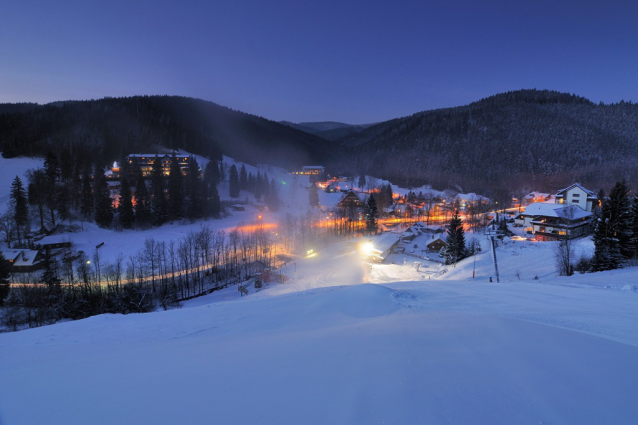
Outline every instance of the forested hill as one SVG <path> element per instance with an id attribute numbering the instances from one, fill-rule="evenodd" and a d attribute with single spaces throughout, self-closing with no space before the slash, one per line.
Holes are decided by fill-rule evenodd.
<path id="1" fill-rule="evenodd" d="M 374 124 L 355 125 L 329 121 L 321 122 L 310 122 L 294 123 L 286 121 L 282 121 L 281 123 L 303 131 L 320 137 L 324 139 L 332 141 L 343 138 L 352 134 L 357 133 Z"/>
<path id="2" fill-rule="evenodd" d="M 12 105 L 0 105 L 0 150 L 5 157 L 18 156 L 44 156 L 50 150 L 57 154 L 69 155 L 76 161 L 83 164 L 97 163 L 105 165 L 130 153 L 152 151 L 158 146 L 185 150 L 213 158 L 218 158 L 224 154 L 249 163 L 268 163 L 290 168 L 310 163 L 324 163 L 326 159 L 325 140 L 281 124 L 201 100 L 174 96 L 142 96 L 125 98 L 107 98 L 99 100 L 58 102 L 47 105 L 22 104 Z"/>
<path id="3" fill-rule="evenodd" d="M 522 187 L 552 189 L 562 187 L 577 180 L 594 189 L 613 185 L 614 181 L 625 178 L 636 188 L 638 184 L 638 105 L 623 102 L 609 105 L 595 104 L 582 97 L 550 91 L 522 90 L 497 95 L 460 107 L 428 111 L 381 123 L 339 140 L 344 152 L 332 165 L 339 170 L 355 169 L 361 172 L 408 184 L 430 183 L 437 187 L 459 188 L 467 191 L 480 190 L 487 191 L 494 186 L 509 189 Z"/>

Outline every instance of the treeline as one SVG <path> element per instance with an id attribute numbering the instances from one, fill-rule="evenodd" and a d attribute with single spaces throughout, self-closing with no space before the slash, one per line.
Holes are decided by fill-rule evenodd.
<path id="1" fill-rule="evenodd" d="M 233 198 L 239 198 L 241 189 L 252 193 L 257 201 L 263 200 L 271 211 L 278 211 L 281 203 L 279 196 L 278 186 L 273 177 L 270 182 L 266 173 L 262 174 L 259 170 L 255 176 L 251 172 L 247 173 L 244 163 L 242 164 L 239 173 L 235 164 L 232 164 L 229 171 L 229 195 Z"/>
<path id="2" fill-rule="evenodd" d="M 104 261 L 98 247 L 90 256 L 67 249 L 56 257 L 47 251 L 44 262 L 44 270 L 40 272 L 14 274 L 12 280 L 15 285 L 11 289 L 2 309 L 2 324 L 11 331 L 48 324 L 67 319 L 73 320 L 106 313 L 139 313 L 179 307 L 181 301 L 208 293 L 246 280 L 264 270 L 271 270 L 293 260 L 289 253 L 305 254 L 308 249 L 319 249 L 338 237 L 354 233 L 344 216 L 327 224 L 318 213 L 310 213 L 298 217 L 287 214 L 275 231 L 269 230 L 259 222 L 245 225 L 229 232 L 213 230 L 204 225 L 198 232 L 192 232 L 179 241 L 157 241 L 151 238 L 145 240 L 143 249 L 127 257 L 121 254 L 112 262 Z"/>
<path id="3" fill-rule="evenodd" d="M 525 186 L 550 191 L 563 187 L 566 181 L 578 181 L 586 185 L 598 187 L 603 183 L 625 179 L 632 184 L 638 183 L 638 105 L 627 102 L 609 105 L 595 104 L 581 97 L 556 92 L 535 90 L 521 90 L 491 97 L 466 106 L 424 112 L 378 124 L 339 141 L 343 148 L 332 164 L 332 168 L 344 173 L 354 168 L 357 172 L 380 177 L 409 187 L 427 184 L 431 186 L 483 193 L 491 197 L 491 191 L 497 189 L 513 190 Z"/>
<path id="4" fill-rule="evenodd" d="M 209 161 L 202 174 L 196 158 L 191 156 L 188 161 L 186 176 L 183 175 L 177 157 L 172 157 L 169 176 L 165 176 L 160 157 L 153 162 L 149 185 L 135 160 L 130 164 L 124 163 L 121 170 L 121 183 L 117 209 L 119 213 L 118 222 L 123 228 L 157 226 L 169 221 L 188 219 L 192 221 L 201 218 L 219 217 L 222 209 L 217 186 L 221 178 L 220 168 L 216 161 Z M 112 218 L 111 214 L 103 212 L 109 210 L 106 198 L 103 194 L 104 199 L 100 204 L 100 210 L 94 211 L 97 224 L 103 227 L 108 227 Z M 96 181 L 96 194 L 103 193 L 104 179 L 103 173 Z M 93 202 L 97 209 L 98 205 L 97 200 Z M 103 221 L 97 218 L 103 215 Z"/>
<path id="5" fill-rule="evenodd" d="M 182 174 L 178 160 L 173 156 L 169 176 L 164 175 L 160 158 L 154 160 L 150 181 L 145 179 L 137 163 L 122 163 L 119 193 L 114 201 L 103 168 L 85 167 L 81 175 L 76 175 L 69 161 L 63 157 L 60 161 L 53 152 L 48 152 L 43 168 L 29 171 L 27 185 L 17 176 L 12 183 L 10 208 L 0 217 L 0 229 L 4 234 L 7 244 L 15 243 L 16 248 L 30 245 L 26 237 L 30 228 L 30 217 L 35 217 L 41 229 L 56 226 L 59 222 L 76 218 L 95 221 L 99 226 L 109 228 L 146 228 L 160 225 L 166 222 L 185 219 L 192 220 L 221 216 L 222 208 L 217 186 L 221 179 L 220 166 L 212 159 L 202 173 L 196 158 L 190 156 L 186 176 Z"/>
<path id="6" fill-rule="evenodd" d="M 625 181 L 615 183 L 608 197 L 603 197 L 602 206 L 596 209 L 593 222 L 594 228 L 593 240 L 595 248 L 594 255 L 591 261 L 590 271 L 595 272 L 615 269 L 623 267 L 629 264 L 638 264 L 638 196 L 631 197 L 629 187 Z"/>
<path id="7" fill-rule="evenodd" d="M 166 309 L 178 306 L 181 300 L 208 293 L 246 279 L 266 268 L 273 267 L 276 263 L 274 234 L 255 225 L 250 231 L 234 230 L 228 233 L 203 226 L 200 231 L 190 233 L 179 241 L 162 242 L 150 238 L 145 240 L 143 249 L 128 258 L 121 254 L 112 262 L 103 261 L 98 247 L 90 256 L 66 250 L 59 260 L 48 252 L 45 258 L 43 272 L 14 274 L 13 283 L 22 286 L 13 286 L 4 304 L 2 320 L 5 327 L 15 330 L 27 327 L 35 327 L 65 319 L 79 319 L 98 314 L 148 312 L 160 307 Z"/>

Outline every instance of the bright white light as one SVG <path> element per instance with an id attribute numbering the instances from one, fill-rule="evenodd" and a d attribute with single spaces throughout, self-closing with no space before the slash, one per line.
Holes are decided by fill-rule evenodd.
<path id="1" fill-rule="evenodd" d="M 366 242 L 361 245 L 361 252 L 365 254 L 370 254 L 373 252 L 374 248 L 373 244 L 370 242 Z"/>

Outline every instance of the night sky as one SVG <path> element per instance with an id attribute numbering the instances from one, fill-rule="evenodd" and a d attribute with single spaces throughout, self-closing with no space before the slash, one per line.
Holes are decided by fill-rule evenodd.
<path id="1" fill-rule="evenodd" d="M 597 102 L 638 101 L 638 1 L 455 1 L 302 1 L 215 0 L 207 1 L 18 1 L 4 1 L 0 7 L 0 102 L 39 102 L 149 94 L 170 94 L 197 97 L 274 120 L 305 121 L 332 120 L 353 123 L 375 122 L 436 108 L 462 105 L 500 92 L 525 88 L 549 89 L 578 94 Z"/>

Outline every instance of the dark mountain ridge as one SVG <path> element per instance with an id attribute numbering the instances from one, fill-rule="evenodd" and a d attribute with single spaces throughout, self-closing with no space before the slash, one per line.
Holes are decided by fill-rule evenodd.
<path id="1" fill-rule="evenodd" d="M 341 123 L 303 123 L 304 131 L 292 128 L 303 124 L 277 123 L 202 100 L 175 96 L 142 96 L 84 101 L 56 102 L 48 105 L 26 104 L 0 104 L 0 149 L 4 156 L 44 156 L 50 150 L 62 157 L 71 157 L 78 167 L 94 164 L 105 165 L 130 153 L 147 151 L 159 146 L 181 149 L 218 159 L 224 154 L 249 163 L 269 163 L 291 169 L 304 164 L 325 164 L 330 173 L 351 175 L 365 173 L 408 186 L 430 184 L 440 189 L 451 188 L 488 193 L 497 189 L 511 190 L 521 188 L 550 191 L 578 181 L 595 190 L 613 185 L 616 180 L 626 179 L 635 189 L 638 184 L 638 106 L 628 102 L 613 104 L 596 104 L 580 96 L 544 90 L 522 90 L 499 94 L 459 107 L 426 111 L 369 126 L 353 126 Z M 361 127 L 334 142 L 324 133 Z M 310 130 L 324 134 L 324 138 L 310 134 Z"/>
<path id="2" fill-rule="evenodd" d="M 465 191 L 479 191 L 488 192 L 495 187 L 549 189 L 558 188 L 577 180 L 594 188 L 611 186 L 615 180 L 625 179 L 634 184 L 638 183 L 638 105 L 625 102 L 610 105 L 596 104 L 582 97 L 563 93 L 542 90 L 521 90 L 492 96 L 465 106 L 421 112 L 413 115 L 384 122 L 338 140 L 343 152 L 330 166 L 342 171 L 355 168 L 358 172 L 377 176 L 407 185 L 431 184 L 440 188 L 462 187 Z"/>
<path id="3" fill-rule="evenodd" d="M 375 124 L 368 124 L 356 125 L 330 121 L 316 122 L 310 122 L 294 123 L 286 121 L 281 121 L 282 124 L 286 125 L 331 141 L 337 140 L 359 132 Z"/>
<path id="4" fill-rule="evenodd" d="M 326 162 L 327 155 L 321 147 L 326 141 L 317 137 L 263 118 L 237 111 L 204 100 L 175 96 L 137 96 L 124 98 L 106 98 L 98 100 L 57 102 L 45 105 L 26 104 L 18 107 L 8 104 L 0 105 L 0 149 L 5 157 L 22 155 L 29 156 L 44 156 L 50 150 L 57 153 L 65 152 L 90 163 L 107 164 L 130 153 L 148 151 L 160 145 L 174 150 L 180 148 L 194 153 L 219 159 L 222 154 L 250 163 L 267 163 L 292 168 L 308 163 Z"/>

